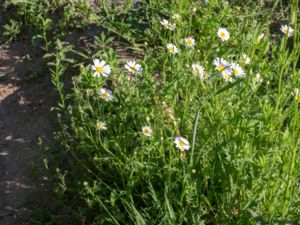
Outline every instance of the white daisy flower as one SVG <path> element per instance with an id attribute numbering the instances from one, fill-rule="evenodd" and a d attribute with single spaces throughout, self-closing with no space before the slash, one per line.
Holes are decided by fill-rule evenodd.
<path id="1" fill-rule="evenodd" d="M 94 70 L 94 74 L 95 78 L 96 76 L 100 76 L 107 77 L 111 72 L 111 67 L 104 61 L 103 60 L 101 61 L 98 59 L 94 59 L 93 61 L 94 65 L 92 65 L 92 70 Z"/>
<path id="2" fill-rule="evenodd" d="M 234 62 L 231 66 L 233 74 L 237 77 L 241 77 L 245 76 L 245 72 L 244 71 L 240 66 L 239 64 L 235 63 Z"/>
<path id="3" fill-rule="evenodd" d="M 176 137 L 174 142 L 177 148 L 181 150 L 182 151 L 188 150 L 190 147 L 189 141 L 186 139 L 182 137 Z"/>
<path id="4" fill-rule="evenodd" d="M 231 66 L 227 66 L 229 67 L 225 67 L 227 68 L 222 71 L 222 75 L 226 76 L 224 75 L 230 75 L 231 77 L 232 73 L 232 69 Z"/>
<path id="5" fill-rule="evenodd" d="M 144 135 L 145 136 L 149 137 L 152 136 L 152 131 L 151 127 L 147 126 L 143 126 L 142 129 L 142 131 Z"/>
<path id="6" fill-rule="evenodd" d="M 106 130 L 107 129 L 106 124 L 106 123 L 102 121 L 98 121 L 96 125 L 98 131 L 99 130 Z"/>
<path id="7" fill-rule="evenodd" d="M 232 78 L 231 74 L 222 74 L 223 77 L 226 82 L 233 82 L 233 78 Z"/>
<path id="8" fill-rule="evenodd" d="M 198 64 L 192 64 L 192 75 L 193 77 L 197 77 L 197 76 L 201 79 L 207 79 L 209 75 L 206 71 L 205 73 L 204 67 Z"/>
<path id="9" fill-rule="evenodd" d="M 197 73 L 193 71 L 192 74 L 193 77 L 197 77 L 199 75 Z"/>
<path id="10" fill-rule="evenodd" d="M 137 63 L 134 61 L 127 61 L 126 65 L 125 66 L 125 67 L 130 73 L 135 74 L 140 74 L 142 73 L 142 69 L 141 65 Z"/>
<path id="11" fill-rule="evenodd" d="M 104 100 L 108 102 L 108 101 L 112 100 L 113 96 L 111 91 L 110 90 L 105 88 L 101 88 L 98 93 L 99 97 Z"/>
<path id="12" fill-rule="evenodd" d="M 195 45 L 195 39 L 192 37 L 186 37 L 188 38 L 184 38 L 184 42 L 186 46 L 186 47 L 191 48 L 193 48 Z"/>
<path id="13" fill-rule="evenodd" d="M 172 17 L 172 19 L 179 20 L 181 19 L 181 16 L 178 14 L 174 14 Z"/>
<path id="14" fill-rule="evenodd" d="M 221 72 L 223 73 L 221 74 L 228 74 L 230 75 L 232 71 L 231 70 L 231 66 L 227 61 L 222 58 L 216 58 L 214 61 L 214 65 L 215 65 L 217 70 Z"/>
<path id="15" fill-rule="evenodd" d="M 258 83 L 261 83 L 263 80 L 260 74 L 258 73 L 257 73 L 254 78 L 254 81 Z"/>
<path id="16" fill-rule="evenodd" d="M 204 72 L 200 74 L 200 79 L 207 79 L 209 77 L 209 73 L 208 73 L 204 71 Z"/>
<path id="17" fill-rule="evenodd" d="M 300 96 L 299 89 L 297 88 L 295 88 L 293 94 L 296 101 L 300 101 Z"/>
<path id="18" fill-rule="evenodd" d="M 293 28 L 286 25 L 281 26 L 281 29 L 280 29 L 283 33 L 289 37 L 293 36 L 294 30 Z"/>
<path id="19" fill-rule="evenodd" d="M 168 49 L 169 53 L 174 54 L 174 55 L 178 53 L 178 49 L 177 46 L 171 43 L 168 43 L 167 46 L 167 51 Z"/>
<path id="20" fill-rule="evenodd" d="M 260 42 L 264 37 L 265 35 L 266 34 L 262 33 L 257 37 L 257 41 L 256 39 L 257 43 L 261 43 Z"/>
<path id="21" fill-rule="evenodd" d="M 242 56 L 244 63 L 248 65 L 249 63 L 250 65 L 250 61 L 251 61 L 249 57 L 245 54 L 242 55 Z"/>
<path id="22" fill-rule="evenodd" d="M 204 73 L 204 67 L 198 64 L 192 64 L 193 75 L 194 73 L 199 75 L 203 73 Z"/>
<path id="23" fill-rule="evenodd" d="M 222 41 L 226 41 L 229 40 L 230 36 L 230 34 L 226 28 L 219 28 L 217 34 L 221 39 Z"/>
<path id="24" fill-rule="evenodd" d="M 169 22 L 168 20 L 164 19 L 161 21 L 161 25 L 162 24 L 164 28 L 172 31 L 176 28 L 176 25 Z"/>

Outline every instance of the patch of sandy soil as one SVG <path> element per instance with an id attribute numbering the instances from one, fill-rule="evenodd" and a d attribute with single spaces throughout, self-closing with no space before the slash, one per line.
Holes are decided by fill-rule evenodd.
<path id="1" fill-rule="evenodd" d="M 22 225 L 31 224 L 28 221 L 28 216 L 31 212 L 47 203 L 47 190 L 41 183 L 32 181 L 32 164 L 38 165 L 38 153 L 40 152 L 38 144 L 38 138 L 41 137 L 47 144 L 51 144 L 50 138 L 55 126 L 55 120 L 49 109 L 55 104 L 56 97 L 48 73 L 44 68 L 44 64 L 41 55 L 32 48 L 30 41 L 25 39 L 15 42 L 10 46 L 1 46 L 0 53 L 0 74 L 5 75 L 0 78 L 0 225 Z M 37 71 L 40 75 L 39 78 L 28 80 L 33 71 Z M 44 71 L 48 75 L 43 75 Z"/>

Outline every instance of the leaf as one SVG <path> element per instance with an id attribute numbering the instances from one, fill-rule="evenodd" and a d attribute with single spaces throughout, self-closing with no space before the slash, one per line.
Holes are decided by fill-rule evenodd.
<path id="1" fill-rule="evenodd" d="M 9 74 L 4 73 L 0 73 L 0 78 L 2 78 L 6 76 L 7 75 Z"/>
<path id="2" fill-rule="evenodd" d="M 237 79 L 239 80 L 234 81 L 236 82 L 230 83 L 222 87 L 215 92 L 211 95 L 208 97 L 208 101 L 209 100 L 218 95 L 234 87 L 243 81 L 243 79 Z"/>
<path id="3" fill-rule="evenodd" d="M 113 190 L 110 195 L 110 202 L 113 207 L 115 207 L 115 203 L 118 198 L 118 197 L 114 190 Z"/>
<path id="4" fill-rule="evenodd" d="M 197 132 L 198 120 L 199 120 L 200 110 L 198 110 L 195 117 L 194 124 L 193 134 L 192 145 L 191 160 L 190 162 L 192 163 L 194 151 L 195 145 L 196 136 Z"/>
<path id="5" fill-rule="evenodd" d="M 88 59 L 91 58 L 87 55 L 81 52 L 74 50 L 72 50 L 72 52 L 84 58 Z"/>

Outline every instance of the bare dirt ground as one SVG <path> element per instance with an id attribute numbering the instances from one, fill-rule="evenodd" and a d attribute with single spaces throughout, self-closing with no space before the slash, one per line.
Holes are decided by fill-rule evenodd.
<path id="1" fill-rule="evenodd" d="M 38 138 L 41 137 L 46 143 L 51 144 L 50 136 L 55 127 L 53 115 L 50 111 L 51 106 L 55 103 L 55 94 L 48 75 L 43 75 L 43 63 L 40 55 L 33 50 L 28 40 L 20 40 L 12 45 L 5 46 L 0 49 L 0 74 L 6 75 L 0 78 L 0 225 L 21 225 L 30 224 L 30 222 L 26 222 L 28 215 L 35 209 L 44 204 L 44 200 L 47 199 L 47 192 L 40 182 L 33 182 L 32 177 L 32 164 L 38 164 L 38 151 L 39 153 Z M 40 71 L 40 76 L 32 80 L 28 80 L 28 76 L 32 75 L 32 71 Z M 27 59 L 29 53 L 31 60 Z"/>

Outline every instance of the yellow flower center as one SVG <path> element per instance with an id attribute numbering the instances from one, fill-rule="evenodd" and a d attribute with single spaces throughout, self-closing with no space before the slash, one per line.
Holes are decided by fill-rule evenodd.
<path id="1" fill-rule="evenodd" d="M 172 45 L 170 48 L 169 46 L 169 51 L 172 52 L 174 52 L 174 47 Z"/>
<path id="2" fill-rule="evenodd" d="M 186 145 L 183 141 L 179 141 L 178 145 L 181 147 L 187 146 Z"/>
<path id="3" fill-rule="evenodd" d="M 96 67 L 96 71 L 100 73 L 102 73 L 104 71 L 103 67 Z"/>
<path id="4" fill-rule="evenodd" d="M 101 95 L 103 99 L 107 99 L 109 97 L 108 93 L 104 92 L 105 93 L 101 93 L 103 94 Z"/>
<path id="5" fill-rule="evenodd" d="M 206 72 L 203 76 L 203 78 L 207 78 L 208 76 L 208 74 Z"/>
<path id="6" fill-rule="evenodd" d="M 130 67 L 130 68 L 132 72 L 136 72 L 137 70 L 137 68 L 135 67 Z"/>
<path id="7" fill-rule="evenodd" d="M 260 43 L 261 39 L 261 37 L 258 37 L 257 39 L 257 43 Z"/>
<path id="8" fill-rule="evenodd" d="M 192 73 L 193 78 L 194 77 L 197 77 L 197 74 L 196 73 Z"/>
<path id="9" fill-rule="evenodd" d="M 300 94 L 296 94 L 295 97 L 296 100 L 299 101 L 300 101 Z"/>
<path id="10" fill-rule="evenodd" d="M 145 129 L 144 132 L 144 134 L 150 134 L 150 131 L 147 129 Z"/>
<path id="11" fill-rule="evenodd" d="M 186 42 L 187 45 L 192 45 L 193 43 L 194 42 L 190 39 L 189 38 Z"/>
<path id="12" fill-rule="evenodd" d="M 224 66 L 220 65 L 218 67 L 219 72 L 220 71 L 224 70 Z"/>
<path id="13" fill-rule="evenodd" d="M 170 27 L 170 25 L 171 24 L 168 23 L 164 24 L 164 27 L 167 29 L 171 28 Z"/>
<path id="14" fill-rule="evenodd" d="M 229 81 L 230 79 L 230 75 L 226 75 L 225 78 L 226 81 Z"/>
<path id="15" fill-rule="evenodd" d="M 100 129 L 102 129 L 104 126 L 102 122 L 98 122 L 97 124 L 97 128 Z"/>
<path id="16" fill-rule="evenodd" d="M 220 35 L 222 38 L 225 38 L 226 36 L 227 35 L 223 32 L 221 32 Z"/>
<path id="17" fill-rule="evenodd" d="M 238 74 L 238 70 L 237 69 L 233 69 L 233 72 L 236 76 Z"/>

